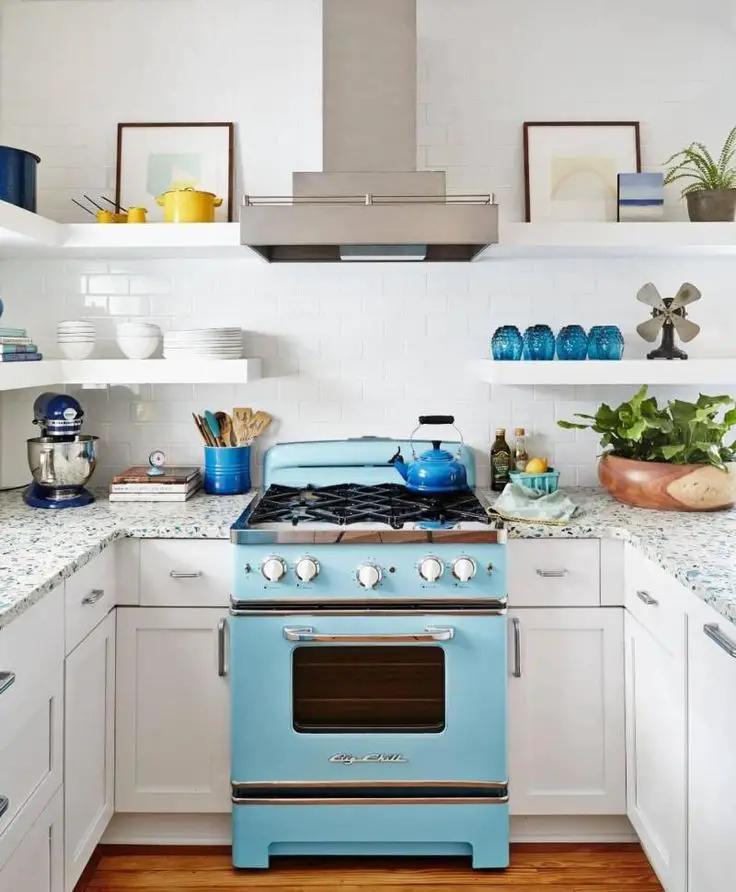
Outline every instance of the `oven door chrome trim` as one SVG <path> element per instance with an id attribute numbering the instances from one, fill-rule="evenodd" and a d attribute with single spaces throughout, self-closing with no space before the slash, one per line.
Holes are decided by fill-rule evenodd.
<path id="1" fill-rule="evenodd" d="M 426 626 L 422 632 L 390 633 L 373 634 L 367 633 L 318 633 L 312 626 L 292 627 L 287 626 L 282 629 L 284 639 L 290 642 L 319 643 L 420 643 L 448 642 L 454 638 L 455 632 L 454 628 L 448 627 L 443 628 Z"/>
<path id="2" fill-rule="evenodd" d="M 383 780 L 379 781 L 371 780 L 355 780 L 353 781 L 273 781 L 243 782 L 231 781 L 232 790 L 241 789 L 247 790 L 253 788 L 273 790 L 288 789 L 310 790 L 316 788 L 329 788 L 338 790 L 342 788 L 374 788 L 378 786 L 400 790 L 410 791 L 415 788 L 431 788 L 441 790 L 448 787 L 474 789 L 502 792 L 508 789 L 508 780 L 500 782 L 474 781 L 409 781 Z"/>
<path id="3" fill-rule="evenodd" d="M 342 616 L 351 615 L 374 616 L 414 616 L 422 614 L 503 616 L 507 612 L 507 597 L 462 599 L 435 599 L 347 600 L 295 600 L 287 599 L 275 601 L 239 600 L 231 596 L 230 616 L 287 616 L 291 615 L 310 616 Z"/>
<path id="4" fill-rule="evenodd" d="M 232 804 L 236 806 L 251 805 L 255 806 L 316 805 L 322 806 L 339 805 L 343 806 L 352 805 L 432 805 L 443 804 L 504 805 L 509 803 L 509 795 L 493 797 L 418 797 L 396 798 L 299 798 L 295 799 L 281 798 L 246 798 L 232 797 Z"/>

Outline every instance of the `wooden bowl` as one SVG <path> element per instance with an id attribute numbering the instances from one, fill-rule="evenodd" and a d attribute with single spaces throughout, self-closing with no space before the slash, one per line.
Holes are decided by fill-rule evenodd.
<path id="1" fill-rule="evenodd" d="M 600 483 L 618 501 L 638 507 L 659 510 L 686 511 L 712 511 L 728 509 L 736 505 L 736 463 L 729 463 L 727 472 L 706 464 L 679 465 L 666 463 L 638 461 L 607 455 L 599 461 L 598 471 Z"/>

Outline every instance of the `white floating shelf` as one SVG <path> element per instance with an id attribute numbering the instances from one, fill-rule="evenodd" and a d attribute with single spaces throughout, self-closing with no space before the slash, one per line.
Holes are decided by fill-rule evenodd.
<path id="1" fill-rule="evenodd" d="M 42 360 L 26 362 L 0 362 L 0 391 L 5 391 L 29 388 L 52 386 L 62 383 L 62 377 L 61 362 L 53 360 Z"/>
<path id="2" fill-rule="evenodd" d="M 261 377 L 261 359 L 221 360 L 183 360 L 161 359 L 136 360 L 122 359 L 98 359 L 100 360 L 61 361 L 63 383 L 89 385 L 136 384 L 148 383 L 215 384 L 235 383 L 240 384 L 251 382 Z"/>
<path id="3" fill-rule="evenodd" d="M 619 385 L 664 384 L 719 385 L 736 384 L 736 359 L 692 359 L 683 361 L 633 360 L 607 361 L 496 361 L 491 359 L 480 361 L 480 373 L 482 380 L 499 385 Z"/>
<path id="4" fill-rule="evenodd" d="M 133 224 L 90 224 L 64 224 L 64 238 L 61 250 L 64 256 L 133 257 L 154 257 L 158 258 L 175 257 L 198 258 L 237 257 L 254 261 L 259 260 L 259 256 L 248 248 L 240 244 L 240 227 L 238 223 L 208 223 L 172 224 L 161 223 Z"/>

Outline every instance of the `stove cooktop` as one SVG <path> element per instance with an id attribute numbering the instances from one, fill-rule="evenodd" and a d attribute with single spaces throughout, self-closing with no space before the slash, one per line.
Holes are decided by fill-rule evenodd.
<path id="1" fill-rule="evenodd" d="M 358 524 L 381 524 L 397 531 L 409 525 L 423 527 L 446 528 L 469 522 L 490 525 L 493 521 L 484 506 L 472 490 L 437 495 L 412 492 L 400 484 L 365 485 L 348 483 L 317 487 L 294 488 L 275 484 L 268 488 L 248 517 L 248 526 L 290 525 L 294 527 L 314 523 L 344 526 Z"/>

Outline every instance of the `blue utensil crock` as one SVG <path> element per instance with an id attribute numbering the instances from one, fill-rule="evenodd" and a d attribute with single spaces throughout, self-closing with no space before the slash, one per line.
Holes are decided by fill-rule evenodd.
<path id="1" fill-rule="evenodd" d="M 574 324 L 563 327 L 558 334 L 556 344 L 557 356 L 559 360 L 577 361 L 586 359 L 588 347 L 588 337 L 584 329 L 579 325 Z"/>
<path id="2" fill-rule="evenodd" d="M 238 494 L 246 492 L 251 488 L 250 465 L 251 446 L 227 447 L 216 447 L 204 446 L 205 459 L 204 464 L 204 491 L 209 494 L 222 495 Z"/>
<path id="3" fill-rule="evenodd" d="M 523 357 L 526 360 L 539 361 L 549 361 L 554 358 L 555 348 L 555 337 L 551 328 L 547 325 L 534 325 L 526 329 L 524 336 L 524 352 Z"/>
<path id="4" fill-rule="evenodd" d="M 497 328 L 492 337 L 491 344 L 492 355 L 494 360 L 505 361 L 517 361 L 521 359 L 523 350 L 523 338 L 518 328 L 513 325 L 507 325 Z"/>

